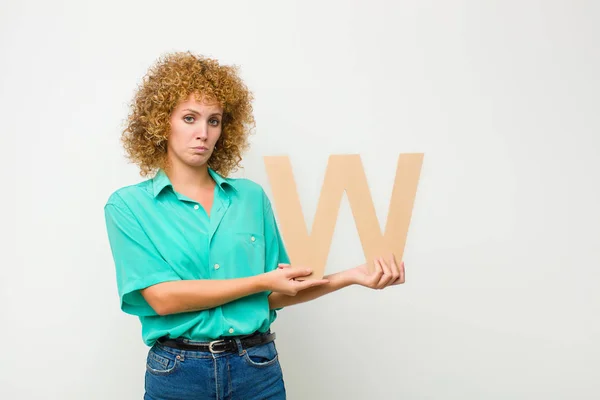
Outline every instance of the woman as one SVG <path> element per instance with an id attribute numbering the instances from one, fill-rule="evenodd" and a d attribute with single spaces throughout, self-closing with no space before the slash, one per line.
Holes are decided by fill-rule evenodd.
<path id="1" fill-rule="evenodd" d="M 375 272 L 369 273 L 365 265 L 327 276 L 320 280 L 294 280 L 311 274 L 309 269 L 291 267 L 269 200 L 260 186 L 250 180 L 228 178 L 229 173 L 238 167 L 254 122 L 251 103 L 252 96 L 237 74 L 237 69 L 188 52 L 168 54 L 160 58 L 145 77 L 134 98 L 122 139 L 129 158 L 139 166 L 142 176 L 154 176 L 144 181 L 115 191 L 105 205 L 106 226 L 116 269 L 117 283 L 122 311 L 140 317 L 143 340 L 149 347 L 145 384 L 145 399 L 285 399 L 285 387 L 270 326 L 281 307 L 304 302 L 353 284 L 379 289 L 404 282 L 404 267 L 377 259 Z"/>

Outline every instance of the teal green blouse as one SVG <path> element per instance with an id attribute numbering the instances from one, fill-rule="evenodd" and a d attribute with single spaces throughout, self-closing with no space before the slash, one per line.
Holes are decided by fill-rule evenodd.
<path id="1" fill-rule="evenodd" d="M 216 183 L 210 218 L 199 203 L 175 191 L 164 171 L 159 170 L 155 177 L 134 185 L 124 187 L 111 194 L 104 208 L 107 231 L 116 270 L 116 278 L 121 307 L 124 312 L 138 316 L 141 322 L 143 341 L 151 347 L 158 338 L 165 335 L 205 341 L 226 337 L 267 331 L 276 317 L 276 310 L 269 310 L 268 299 L 269 292 L 261 292 L 212 309 L 160 316 L 153 310 L 140 293 L 141 289 L 165 281 L 196 279 L 230 279 L 254 276 L 276 269 L 279 263 L 289 263 L 289 258 L 276 223 L 270 202 L 261 186 L 247 179 L 224 178 L 209 168 L 210 174 Z"/>

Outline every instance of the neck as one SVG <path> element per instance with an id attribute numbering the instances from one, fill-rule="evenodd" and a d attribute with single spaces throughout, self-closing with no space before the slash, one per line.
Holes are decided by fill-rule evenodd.
<path id="1" fill-rule="evenodd" d="M 214 181 L 208 171 L 208 166 L 205 164 L 198 167 L 191 167 L 187 165 L 173 163 L 164 169 L 169 179 L 176 190 L 184 192 L 189 191 L 193 192 L 197 190 L 200 190 L 214 186 Z"/>

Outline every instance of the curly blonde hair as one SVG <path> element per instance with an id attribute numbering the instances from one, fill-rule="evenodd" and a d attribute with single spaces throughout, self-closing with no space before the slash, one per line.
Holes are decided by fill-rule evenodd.
<path id="1" fill-rule="evenodd" d="M 217 60 L 194 54 L 188 51 L 163 54 L 149 69 L 138 88 L 131 105 L 126 127 L 123 131 L 121 139 L 130 161 L 138 165 L 142 176 L 154 174 L 158 169 L 167 167 L 167 142 L 170 130 L 170 115 L 177 105 L 192 94 L 218 102 L 223 109 L 222 130 L 215 150 L 208 161 L 208 166 L 225 177 L 240 167 L 241 155 L 248 147 L 248 138 L 255 124 L 252 106 L 253 95 L 239 77 L 237 67 L 220 65 Z"/>

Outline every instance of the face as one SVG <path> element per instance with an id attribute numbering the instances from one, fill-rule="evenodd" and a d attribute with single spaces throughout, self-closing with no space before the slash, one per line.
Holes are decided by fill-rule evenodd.
<path id="1" fill-rule="evenodd" d="M 205 99 L 196 100 L 193 94 L 175 108 L 171 114 L 170 119 L 171 128 L 167 148 L 167 156 L 171 165 L 178 164 L 184 164 L 191 167 L 197 167 L 205 165 L 214 151 L 215 145 L 221 134 L 223 113 L 223 109 L 217 103 L 204 101 Z"/>

